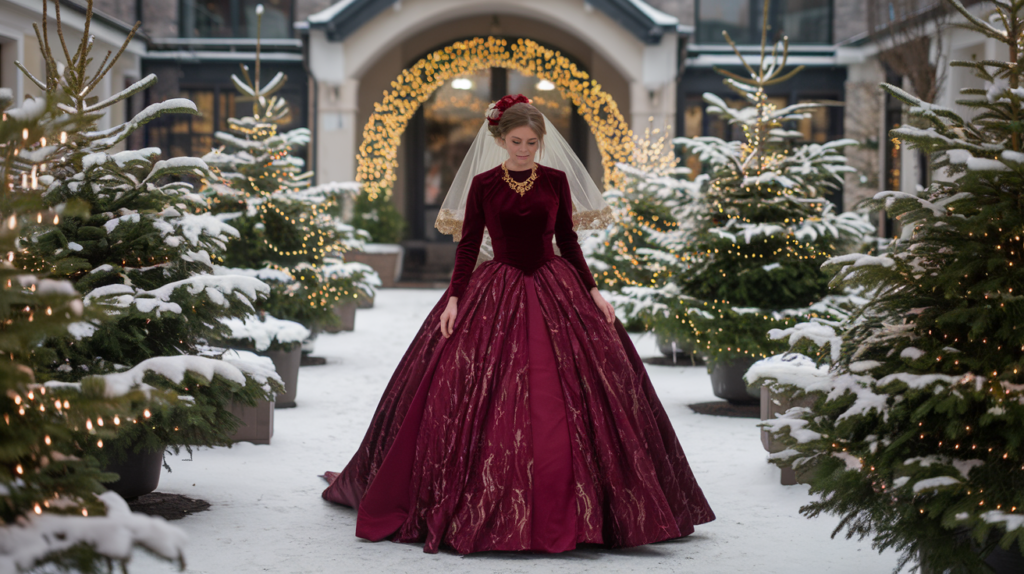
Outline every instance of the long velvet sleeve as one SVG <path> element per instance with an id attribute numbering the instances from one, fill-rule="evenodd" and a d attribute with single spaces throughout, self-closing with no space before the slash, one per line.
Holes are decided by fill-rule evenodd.
<path id="1" fill-rule="evenodd" d="M 448 295 L 462 298 L 476 264 L 485 226 L 485 221 L 480 194 L 482 193 L 478 178 L 474 178 L 468 193 L 466 210 L 462 227 L 462 234 L 457 247 L 454 267 Z"/>
<path id="2" fill-rule="evenodd" d="M 573 265 L 588 291 L 597 285 L 583 255 L 582 250 L 579 244 L 577 235 L 573 228 L 571 195 L 566 177 L 563 172 L 558 179 L 559 202 L 555 225 L 555 237 L 557 245 L 562 257 Z"/>

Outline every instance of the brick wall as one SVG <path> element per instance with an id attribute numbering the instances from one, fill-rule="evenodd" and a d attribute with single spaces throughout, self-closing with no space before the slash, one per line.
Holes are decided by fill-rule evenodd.
<path id="1" fill-rule="evenodd" d="M 178 25 L 179 19 L 179 0 L 143 0 L 142 29 L 145 34 L 151 38 L 161 38 L 178 37 L 179 33 Z M 115 2 L 125 2 L 125 0 L 107 0 Z"/>
<path id="2" fill-rule="evenodd" d="M 127 24 L 134 24 L 137 20 L 135 12 L 135 4 L 133 1 L 121 0 L 94 0 L 94 10 L 118 19 Z"/>
<path id="3" fill-rule="evenodd" d="M 840 43 L 866 31 L 867 25 L 866 0 L 833 0 L 834 11 L 833 26 L 833 39 L 834 43 Z"/>

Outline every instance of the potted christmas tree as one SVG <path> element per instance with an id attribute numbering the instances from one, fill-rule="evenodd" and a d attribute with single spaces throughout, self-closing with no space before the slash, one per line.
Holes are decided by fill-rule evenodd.
<path id="1" fill-rule="evenodd" d="M 48 143 L 54 148 L 49 170 L 36 176 L 47 208 L 71 202 L 88 204 L 90 213 L 68 215 L 45 230 L 27 230 L 22 250 L 13 255 L 13 263 L 27 272 L 41 272 L 70 281 L 83 296 L 85 308 L 103 313 L 106 320 L 89 319 L 76 323 L 67 336 L 45 340 L 46 356 L 36 367 L 55 380 L 74 381 L 87 374 L 148 377 L 147 373 L 160 371 L 149 383 L 186 398 L 170 408 L 153 412 L 147 424 L 123 425 L 117 439 L 95 454 L 114 464 L 133 454 L 156 461 L 165 448 L 226 445 L 240 420 L 227 410 L 233 400 L 253 407 L 282 388 L 257 356 L 220 361 L 223 351 L 208 346 L 226 331 L 217 319 L 252 314 L 253 303 L 266 296 L 270 289 L 258 279 L 241 276 L 214 276 L 212 260 L 237 232 L 207 212 L 205 202 L 183 178 L 206 178 L 210 172 L 201 159 L 183 157 L 160 160 L 160 149 L 111 151 L 143 124 L 165 113 L 197 113 L 193 102 L 177 98 L 151 105 L 129 120 L 100 131 L 96 124 L 108 108 L 157 82 L 152 75 L 99 102 L 90 95 L 118 59 L 108 54 L 99 67 L 92 67 L 91 43 L 87 33 L 65 66 L 59 66 L 45 35 L 39 38 L 46 65 L 43 78 L 27 77 L 40 89 L 54 96 L 67 121 L 79 127 Z M 178 365 L 178 375 L 165 377 L 168 362 Z"/>
<path id="2" fill-rule="evenodd" d="M 288 80 L 283 73 L 276 74 L 269 82 L 261 83 L 259 43 L 253 76 L 242 66 L 242 79 L 235 75 L 231 77 L 243 100 L 252 102 L 252 116 L 228 119 L 229 132 L 215 132 L 215 138 L 222 146 L 203 157 L 216 175 L 207 182 L 204 192 L 212 210 L 220 219 L 238 231 L 219 263 L 231 273 L 238 269 L 277 271 L 268 301 L 262 307 L 272 316 L 301 323 L 315 335 L 322 329 L 339 323 L 333 307 L 359 298 L 361 293 L 372 295 L 372 282 L 365 268 L 350 268 L 348 275 L 328 272 L 328 258 L 343 258 L 342 250 L 360 246 L 363 238 L 351 227 L 338 225 L 339 199 L 359 190 L 355 184 L 330 183 L 310 188 L 313 173 L 304 170 L 304 160 L 292 154 L 294 148 L 308 145 L 310 133 L 305 127 L 279 133 L 278 126 L 289 114 L 285 99 L 274 95 Z"/>
<path id="3" fill-rule="evenodd" d="M 688 179 L 689 169 L 679 166 L 667 134 L 661 135 L 659 129 L 648 128 L 643 137 L 635 136 L 630 162 L 616 165 L 618 186 L 605 192 L 605 196 L 616 217 L 617 224 L 586 238 L 584 242 L 584 251 L 599 286 L 610 292 L 609 299 L 621 312 L 628 328 L 655 332 L 660 347 L 665 347 L 669 355 L 681 352 L 690 353 L 695 349 L 686 333 L 671 323 L 660 321 L 657 304 L 647 293 L 674 283 L 674 273 L 679 269 L 678 254 L 669 254 L 656 240 L 686 224 L 688 219 L 678 210 L 693 202 L 700 187 Z"/>
<path id="4" fill-rule="evenodd" d="M 1024 0 L 994 3 L 991 17 L 980 18 L 955 0 L 951 4 L 964 17 L 964 26 L 1006 47 L 1007 59 L 952 63 L 972 70 L 988 87 L 962 89 L 959 103 L 974 113 L 969 119 L 946 107 L 927 103 L 893 85 L 882 87 L 907 105 L 909 114 L 928 127 L 903 125 L 890 134 L 931 156 L 933 166 L 945 176 L 917 192 L 885 191 L 876 195 L 877 204 L 899 221 L 904 231 L 881 256 L 849 255 L 829 261 L 834 283 L 859 288 L 872 297 L 842 323 L 809 322 L 772 333 L 775 338 L 790 342 L 804 369 L 786 368 L 793 358 L 784 354 L 764 361 L 759 376 L 779 391 L 812 397 L 813 408 L 792 410 L 765 425 L 788 447 L 774 460 L 810 469 L 811 492 L 819 498 L 801 510 L 809 516 L 837 514 L 849 536 L 871 537 L 876 548 L 901 551 L 901 565 L 918 561 L 925 572 L 1020 572 L 1024 566 L 1024 458 L 1021 435 L 1024 424 L 1024 296 L 1024 131 L 1024 62 L 1020 59 L 1024 29 Z"/>
<path id="5" fill-rule="evenodd" d="M 266 314 L 260 316 L 251 315 L 243 319 L 235 318 L 225 318 L 220 321 L 230 329 L 230 344 L 234 346 L 241 345 L 271 359 L 284 385 L 285 391 L 275 397 L 275 408 L 289 408 L 295 406 L 298 377 L 301 360 L 302 342 L 309 337 L 309 330 L 302 325 L 293 321 L 281 320 Z"/>
<path id="6" fill-rule="evenodd" d="M 28 98 L 15 108 L 11 91 L 0 87 L 0 219 L 0 315 L 4 326 L 0 334 L 0 455 L 0 572 L 52 571 L 102 571 L 116 564 L 124 567 L 136 547 L 144 548 L 154 555 L 183 564 L 184 532 L 162 520 L 131 512 L 123 499 L 113 492 L 103 492 L 102 482 L 113 477 L 102 472 L 96 459 L 81 452 L 83 436 L 99 444 L 113 436 L 116 426 L 143 412 L 136 407 L 175 399 L 147 385 L 122 386 L 98 377 L 88 377 L 79 385 L 49 385 L 32 367 L 51 358 L 43 343 L 47 338 L 66 336 L 69 325 L 89 315 L 71 282 L 28 273 L 11 263 L 20 250 L 26 228 L 43 233 L 63 216 L 82 212 L 82 204 L 74 202 L 49 206 L 44 203 L 39 176 L 48 172 L 61 157 L 56 142 L 82 124 L 57 109 L 61 99 L 49 92 L 40 98 Z M 44 37 L 46 30 L 47 7 L 44 3 Z"/>
<path id="7" fill-rule="evenodd" d="M 405 222 L 385 193 L 372 198 L 367 193 L 361 193 L 356 197 L 352 223 L 355 228 L 368 234 L 372 240 L 359 249 L 352 252 L 347 256 L 349 260 L 366 264 L 380 276 L 381 286 L 387 288 L 394 287 L 401 277 L 405 249 L 399 243 L 403 236 Z"/>
<path id="8" fill-rule="evenodd" d="M 843 174 L 853 170 L 847 164 L 841 148 L 857 143 L 849 139 L 820 144 L 798 144 L 801 133 L 785 129 L 785 123 L 806 117 L 803 113 L 821 104 L 799 104 L 777 109 L 767 97 L 766 87 L 785 81 L 800 71 L 800 67 L 787 71 L 788 40 L 768 51 L 764 24 L 760 62 L 750 66 L 736 50 L 748 73 L 747 77 L 722 70 L 726 84 L 750 105 L 735 110 L 714 94 L 705 94 L 707 111 L 743 128 L 744 141 L 730 143 L 714 137 L 680 138 L 675 141 L 700 159 L 704 171 L 697 206 L 688 207 L 680 229 L 657 239 L 683 264 L 672 287 L 664 290 L 659 301 L 667 307 L 662 315 L 682 328 L 708 358 L 715 395 L 732 402 L 759 402 L 760 394 L 747 388 L 742 376 L 754 361 L 780 351 L 780 343 L 766 339 L 768 329 L 795 323 L 797 319 L 828 313 L 828 277 L 819 269 L 822 263 L 874 230 L 864 217 L 854 213 L 838 214 L 827 196 L 841 187 Z M 767 23 L 768 1 L 764 5 Z M 726 32 L 726 40 L 736 49 Z"/>

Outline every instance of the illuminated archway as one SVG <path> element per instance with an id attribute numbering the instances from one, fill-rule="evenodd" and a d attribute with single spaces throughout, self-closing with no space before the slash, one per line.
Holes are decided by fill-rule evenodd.
<path id="1" fill-rule="evenodd" d="M 363 131 L 363 140 L 357 154 L 357 177 L 372 202 L 381 194 L 388 199 L 396 178 L 400 138 L 414 114 L 436 89 L 455 77 L 486 68 L 496 67 L 514 69 L 528 76 L 534 76 L 551 81 L 565 99 L 570 100 L 590 127 L 601 154 L 605 185 L 612 186 L 616 177 L 615 163 L 628 161 L 633 145 L 632 133 L 613 98 L 601 89 L 599 84 L 562 54 L 527 39 L 521 39 L 511 45 L 504 39 L 489 37 L 457 42 L 431 53 L 405 70 L 391 83 L 392 89 L 385 92 L 382 101 L 374 104 L 374 109 Z"/>

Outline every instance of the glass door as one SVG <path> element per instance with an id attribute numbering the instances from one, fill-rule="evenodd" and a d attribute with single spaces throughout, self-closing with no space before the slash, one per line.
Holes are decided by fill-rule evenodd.
<path id="1" fill-rule="evenodd" d="M 491 71 L 487 69 L 454 79 L 435 91 L 423 107 L 423 168 L 420 189 L 412 191 L 421 196 L 422 206 L 421 212 L 423 239 L 438 240 L 443 237 L 434 228 L 434 222 L 447 192 L 481 125 L 485 112 L 491 101 Z"/>
<path id="2" fill-rule="evenodd" d="M 587 124 L 575 111 L 571 101 L 565 99 L 551 82 L 501 68 L 491 68 L 454 78 L 434 92 L 412 119 L 406 133 L 406 141 L 410 146 L 406 154 L 408 179 L 407 209 L 410 239 L 431 242 L 451 240 L 440 233 L 433 227 L 441 205 L 483 121 L 488 105 L 507 94 L 524 94 L 546 115 L 561 135 L 584 161 L 587 136 Z"/>

